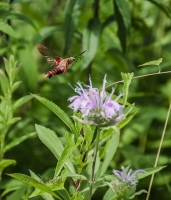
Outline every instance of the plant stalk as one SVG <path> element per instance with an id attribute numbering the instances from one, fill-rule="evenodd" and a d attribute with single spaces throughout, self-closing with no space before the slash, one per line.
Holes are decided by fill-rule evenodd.
<path id="1" fill-rule="evenodd" d="M 96 131 L 97 135 L 96 138 L 96 142 L 94 152 L 94 157 L 92 167 L 92 171 L 90 179 L 90 185 L 89 196 L 89 200 L 91 200 L 93 187 L 94 181 L 94 176 L 96 161 L 98 149 L 98 146 L 100 134 L 100 128 L 101 127 L 97 126 Z"/>
<path id="2" fill-rule="evenodd" d="M 155 168 L 157 165 L 160 154 L 161 149 L 165 134 L 167 125 L 168 123 L 169 118 L 171 109 L 171 100 L 170 103 L 168 111 L 166 118 L 165 123 L 162 134 L 158 150 L 154 166 Z M 147 195 L 146 200 L 150 199 L 149 198 L 150 193 L 154 177 L 154 174 L 152 174 L 149 186 Z"/>

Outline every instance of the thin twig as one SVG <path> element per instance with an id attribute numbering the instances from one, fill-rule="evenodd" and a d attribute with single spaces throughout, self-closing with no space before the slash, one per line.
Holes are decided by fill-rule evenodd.
<path id="1" fill-rule="evenodd" d="M 171 73 L 171 71 L 167 71 L 165 72 L 160 72 L 148 74 L 143 75 L 139 76 L 136 76 L 131 79 L 134 79 L 141 78 L 151 76 L 164 74 Z M 123 79 L 122 81 L 118 81 L 111 84 L 106 87 L 107 88 L 113 85 L 124 82 Z"/>
<path id="2" fill-rule="evenodd" d="M 171 100 L 170 103 L 167 115 L 165 122 L 165 123 L 162 134 L 161 139 L 158 150 L 154 166 L 155 168 L 157 165 L 161 149 L 163 141 L 165 135 L 166 129 L 168 122 L 169 117 L 171 109 Z M 147 195 L 146 200 L 150 199 L 149 198 L 150 193 L 154 177 L 154 174 L 152 174 L 149 186 Z"/>

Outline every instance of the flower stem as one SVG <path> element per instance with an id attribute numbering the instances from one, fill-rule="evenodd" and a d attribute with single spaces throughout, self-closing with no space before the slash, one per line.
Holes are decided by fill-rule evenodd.
<path id="1" fill-rule="evenodd" d="M 94 176 L 96 161 L 98 149 L 98 146 L 100 134 L 100 128 L 101 127 L 97 126 L 96 131 L 97 135 L 96 136 L 96 142 L 94 152 L 94 156 L 92 166 L 92 170 L 90 180 L 90 185 L 89 196 L 89 200 L 91 200 L 93 187 L 94 180 Z"/>

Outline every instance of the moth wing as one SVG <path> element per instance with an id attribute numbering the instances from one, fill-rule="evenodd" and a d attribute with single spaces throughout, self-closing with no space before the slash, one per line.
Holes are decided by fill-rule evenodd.
<path id="1" fill-rule="evenodd" d="M 63 59 L 64 58 L 62 58 L 57 54 L 51 50 L 46 47 L 42 45 L 38 45 L 37 48 L 41 54 L 45 57 L 49 65 L 52 65 L 50 66 L 54 65 L 58 66 Z"/>

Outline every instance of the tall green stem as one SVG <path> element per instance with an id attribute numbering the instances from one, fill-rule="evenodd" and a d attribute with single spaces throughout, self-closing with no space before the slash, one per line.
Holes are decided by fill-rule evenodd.
<path id="1" fill-rule="evenodd" d="M 89 196 L 89 200 L 91 200 L 93 187 L 94 181 L 94 176 L 96 161 L 98 149 L 98 146 L 100 134 L 100 128 L 101 127 L 97 126 L 96 131 L 97 135 L 96 136 L 96 140 L 94 152 L 94 157 L 92 167 L 92 171 L 90 179 L 90 187 Z"/>

